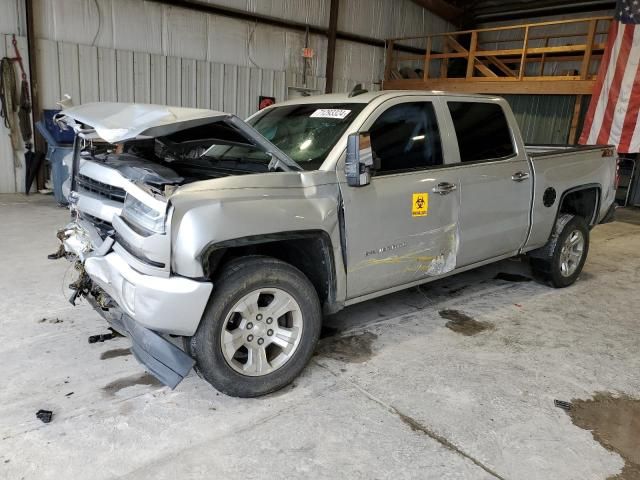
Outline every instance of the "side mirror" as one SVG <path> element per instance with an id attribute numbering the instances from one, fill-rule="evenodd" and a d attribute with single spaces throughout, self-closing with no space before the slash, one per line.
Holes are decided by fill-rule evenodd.
<path id="1" fill-rule="evenodd" d="M 362 132 L 349 135 L 348 139 L 345 169 L 348 185 L 359 187 L 368 185 L 371 180 L 372 170 L 374 165 L 373 160 L 373 152 L 371 147 L 370 136 L 368 132 Z"/>

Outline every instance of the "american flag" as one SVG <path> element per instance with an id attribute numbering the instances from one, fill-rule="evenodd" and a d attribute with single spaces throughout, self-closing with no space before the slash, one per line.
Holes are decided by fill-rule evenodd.
<path id="1" fill-rule="evenodd" d="M 615 19 L 611 22 L 606 49 L 602 58 L 596 82 L 579 143 L 584 144 L 614 144 L 620 153 L 636 153 L 640 151 L 640 124 L 639 120 L 640 96 L 640 71 L 639 67 L 640 49 L 640 0 L 618 0 L 616 10 Z"/>

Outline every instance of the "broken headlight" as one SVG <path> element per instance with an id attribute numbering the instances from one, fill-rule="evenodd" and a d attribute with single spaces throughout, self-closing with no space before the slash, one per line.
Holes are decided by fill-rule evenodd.
<path id="1" fill-rule="evenodd" d="M 132 223 L 154 233 L 165 233 L 165 222 L 166 218 L 165 211 L 161 211 L 149 206 L 128 193 L 125 198 L 124 207 L 122 210 L 122 217 Z"/>

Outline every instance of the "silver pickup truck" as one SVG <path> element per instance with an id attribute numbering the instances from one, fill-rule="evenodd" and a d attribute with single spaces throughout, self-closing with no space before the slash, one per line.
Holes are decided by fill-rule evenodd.
<path id="1" fill-rule="evenodd" d="M 613 218 L 617 160 L 612 146 L 525 146 L 509 105 L 499 97 L 431 92 L 384 92 L 323 95 L 285 102 L 260 111 L 246 121 L 222 112 L 139 104 L 97 103 L 71 107 L 57 118 L 77 131 L 68 190 L 73 220 L 57 234 L 62 242 L 60 254 L 75 261 L 79 276 L 72 286 L 72 302 L 83 296 L 117 330 L 131 337 L 133 355 L 153 374 L 173 389 L 193 368 L 217 389 L 229 395 L 249 397 L 266 394 L 289 384 L 308 363 L 319 336 L 323 315 L 335 313 L 343 307 L 513 256 L 527 253 L 534 273 L 553 287 L 566 287 L 577 280 L 588 253 L 590 228 Z"/>

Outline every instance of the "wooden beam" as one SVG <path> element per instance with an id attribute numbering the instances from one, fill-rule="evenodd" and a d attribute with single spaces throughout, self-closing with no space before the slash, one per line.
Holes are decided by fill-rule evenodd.
<path id="1" fill-rule="evenodd" d="M 473 32 L 471 38 L 468 61 L 467 63 L 466 78 L 470 78 L 474 76 L 475 55 L 476 49 L 477 51 L 478 36 L 477 32 Z"/>
<path id="2" fill-rule="evenodd" d="M 597 22 L 592 20 L 589 25 L 589 29 L 586 44 L 587 48 L 581 65 L 580 73 L 582 78 L 586 79 L 589 73 L 589 69 L 590 65 L 593 48 L 593 44 L 596 30 L 597 26 Z"/>
<path id="3" fill-rule="evenodd" d="M 485 77 L 498 78 L 498 75 L 496 74 L 490 69 L 485 65 L 481 62 L 479 61 L 474 65 L 476 69 L 482 73 Z"/>
<path id="4" fill-rule="evenodd" d="M 573 114 L 570 129 L 568 143 L 577 143 L 578 138 L 577 137 L 578 134 L 577 129 L 581 112 L 582 103 L 583 95 L 577 95 L 575 98 L 575 102 Z"/>
<path id="5" fill-rule="evenodd" d="M 331 0 L 330 5 L 330 13 L 328 35 L 328 44 L 326 65 L 325 74 L 326 82 L 325 89 L 325 93 L 331 93 L 333 90 L 333 81 L 334 73 L 335 57 L 337 34 L 339 4 L 339 0 Z"/>
<path id="6" fill-rule="evenodd" d="M 421 79 L 404 79 L 385 81 L 384 90 L 434 90 L 465 93 L 508 94 L 538 94 L 561 95 L 591 95 L 596 80 L 558 80 L 558 77 L 550 77 L 542 81 L 537 76 L 535 80 L 526 78 L 521 80 L 505 78 L 495 79 L 487 78 L 483 80 L 476 78 L 469 80 L 462 78 L 432 79 L 426 82 Z"/>
<path id="7" fill-rule="evenodd" d="M 573 45 L 564 47 L 529 47 L 526 51 L 527 61 L 532 61 L 532 56 L 547 54 L 578 53 L 585 50 L 585 45 Z M 520 62 L 522 58 L 523 49 L 490 50 L 477 50 L 474 55 L 477 57 L 514 57 L 502 60 L 505 62 Z M 455 53 L 438 53 L 430 55 L 432 59 L 466 58 L 468 53 L 453 52 Z M 600 43 L 594 46 L 592 56 L 598 55 L 596 52 L 601 52 Z M 560 61 L 561 58 L 569 58 L 564 56 L 552 57 L 548 56 L 547 61 Z M 583 60 L 583 55 L 577 55 L 573 57 L 579 61 Z"/>
<path id="8" fill-rule="evenodd" d="M 447 78 L 448 74 L 448 58 L 453 58 L 448 55 L 467 56 L 463 53 L 459 53 L 451 54 L 449 52 L 449 44 L 445 41 L 443 45 L 443 56 L 437 55 L 432 56 L 432 58 L 442 58 L 440 65 L 440 78 Z"/>
<path id="9" fill-rule="evenodd" d="M 463 23 L 464 17 L 464 10 L 451 4 L 444 0 L 411 0 L 416 4 L 433 13 L 441 18 L 459 26 Z"/>
<path id="10" fill-rule="evenodd" d="M 527 55 L 549 53 L 561 53 L 584 52 L 588 46 L 585 45 L 568 45 L 564 46 L 540 47 L 529 47 L 525 50 Z M 483 50 L 476 51 L 476 56 L 509 56 L 522 55 L 524 49 L 520 48 L 515 49 Z M 595 44 L 592 50 L 601 50 L 605 48 L 605 44 Z"/>
<path id="11" fill-rule="evenodd" d="M 543 53 L 541 58 L 540 65 L 539 74 L 540 76 L 544 75 L 544 71 L 546 56 L 548 54 L 544 53 Z M 545 41 L 545 47 L 548 47 L 549 42 L 549 38 L 546 38 Z"/>
<path id="12" fill-rule="evenodd" d="M 448 36 L 452 34 L 460 35 L 461 34 L 470 34 L 474 31 L 479 33 L 494 32 L 522 29 L 528 26 L 534 28 L 556 25 L 562 25 L 578 23 L 587 23 L 592 20 L 601 21 L 612 21 L 614 17 L 608 16 L 596 16 L 594 17 L 580 18 L 576 19 L 560 20 L 542 22 L 511 25 L 507 26 L 482 28 L 473 30 L 464 30 L 453 32 L 448 32 L 433 34 L 429 36 L 435 37 Z M 398 37 L 393 38 L 393 40 L 408 40 L 423 39 L 427 35 L 420 35 L 422 36 Z M 165 2 L 170 0 L 161 0 Z"/>
<path id="13" fill-rule="evenodd" d="M 488 62 L 492 64 L 509 77 L 516 77 L 517 73 L 511 69 L 502 61 L 495 57 L 488 56 L 484 58 L 488 61 Z"/>
<path id="14" fill-rule="evenodd" d="M 543 35 L 530 35 L 528 40 L 543 40 L 565 38 L 585 37 L 588 35 L 588 31 L 578 33 L 558 33 Z M 497 38 L 481 42 L 480 41 L 480 45 L 485 44 L 512 43 L 521 40 L 520 38 L 509 38 L 503 39 Z M 609 31 L 601 31 L 596 33 L 596 35 L 607 35 Z"/>
<path id="15" fill-rule="evenodd" d="M 431 60 L 432 38 L 430 36 L 428 39 L 427 37 L 427 42 L 425 55 L 424 62 L 424 70 L 423 77 L 424 81 L 427 81 L 429 77 L 430 64 Z"/>
<path id="16" fill-rule="evenodd" d="M 467 49 L 460 44 L 453 36 L 446 36 L 445 40 L 455 52 L 467 54 L 469 53 Z"/>
<path id="17" fill-rule="evenodd" d="M 441 59 L 460 58 L 465 58 L 469 55 L 465 53 L 437 53 L 431 55 L 431 59 Z M 446 46 L 443 50 L 447 50 Z"/>
<path id="18" fill-rule="evenodd" d="M 526 65 L 526 59 L 528 42 L 529 30 L 528 25 L 525 30 L 522 53 L 519 71 L 518 76 L 519 79 L 522 79 L 525 73 Z"/>

